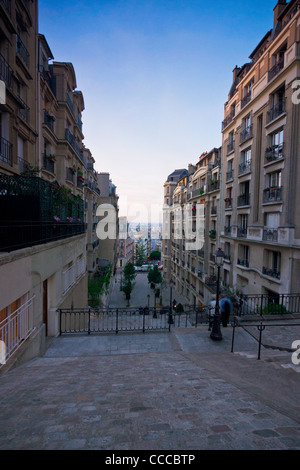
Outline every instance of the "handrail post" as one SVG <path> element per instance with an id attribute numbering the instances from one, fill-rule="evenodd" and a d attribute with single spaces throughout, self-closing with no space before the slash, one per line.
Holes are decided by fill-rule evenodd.
<path id="1" fill-rule="evenodd" d="M 59 319 L 60 327 L 60 337 L 62 334 L 62 313 L 61 309 L 58 310 L 60 317 L 60 321 Z"/>
<path id="2" fill-rule="evenodd" d="M 116 311 L 116 334 L 118 334 L 118 308 Z"/>
<path id="3" fill-rule="evenodd" d="M 88 314 L 88 335 L 90 335 L 90 309 L 89 307 Z"/>
<path id="4" fill-rule="evenodd" d="M 262 323 L 262 321 L 259 326 L 257 326 L 258 329 L 260 333 L 259 334 L 259 343 L 258 354 L 258 358 L 256 359 L 260 360 L 261 354 L 261 350 L 262 336 L 262 332 L 265 328 L 265 327 Z"/>

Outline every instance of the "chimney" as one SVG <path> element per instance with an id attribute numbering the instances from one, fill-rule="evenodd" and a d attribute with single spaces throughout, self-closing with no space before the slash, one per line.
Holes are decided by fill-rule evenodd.
<path id="1" fill-rule="evenodd" d="M 275 26 L 278 21 L 278 19 L 280 15 L 285 8 L 287 4 L 286 0 L 278 0 L 278 1 L 274 9 L 273 8 L 274 13 L 274 17 L 273 26 Z"/>
<path id="2" fill-rule="evenodd" d="M 240 70 L 241 70 L 239 66 L 238 68 L 237 64 L 233 71 L 233 83 L 235 83 L 237 76 Z"/>

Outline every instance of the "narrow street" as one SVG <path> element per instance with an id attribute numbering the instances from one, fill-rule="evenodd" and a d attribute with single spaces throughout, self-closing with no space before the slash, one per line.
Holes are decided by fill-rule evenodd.
<path id="1" fill-rule="evenodd" d="M 148 306 L 148 295 L 150 295 L 149 302 L 149 307 L 154 307 L 154 292 L 149 286 L 147 272 L 138 272 L 135 281 L 135 285 L 129 302 L 129 306 L 138 308 Z M 113 308 L 120 307 L 127 307 L 128 303 L 123 292 L 120 291 L 122 276 L 120 270 L 115 276 L 114 281 L 112 284 L 109 303 L 108 307 Z M 163 283 L 161 286 L 161 304 L 160 302 L 160 298 L 156 299 L 156 306 L 170 306 L 170 288 Z M 178 305 L 179 301 L 183 304 L 187 303 L 178 293 L 173 291 L 172 300 L 176 300 Z"/>

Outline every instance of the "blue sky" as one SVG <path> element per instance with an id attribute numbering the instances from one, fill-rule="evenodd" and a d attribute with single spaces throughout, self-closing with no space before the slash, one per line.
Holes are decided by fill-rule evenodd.
<path id="1" fill-rule="evenodd" d="M 235 65 L 243 65 L 258 43 L 273 24 L 273 9 L 277 0 L 253 1 L 249 2 L 239 1 L 165 0 L 106 0 L 94 1 L 39 0 L 39 32 L 45 35 L 56 61 L 73 62 L 77 79 L 77 87 L 84 94 L 85 108 L 83 119 L 84 143 L 91 151 L 96 161 L 95 170 L 110 173 L 120 198 L 120 215 L 134 214 L 138 204 L 163 205 L 163 182 L 174 169 L 186 167 L 190 163 L 196 163 L 201 153 L 221 145 L 221 124 L 224 106 L 232 81 L 232 71 Z M 137 213 L 134 219 L 147 220 L 150 209 L 142 216 Z"/>

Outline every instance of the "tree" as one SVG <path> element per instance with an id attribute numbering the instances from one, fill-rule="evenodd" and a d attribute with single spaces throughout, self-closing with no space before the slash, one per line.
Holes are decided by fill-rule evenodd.
<path id="1" fill-rule="evenodd" d="M 124 279 L 127 280 L 133 281 L 135 279 L 136 275 L 135 268 L 134 270 L 134 265 L 130 262 L 129 262 L 125 265 L 123 273 L 124 275 Z"/>
<path id="2" fill-rule="evenodd" d="M 152 251 L 150 255 L 150 259 L 153 260 L 161 260 L 161 253 L 158 251 Z"/>
<path id="3" fill-rule="evenodd" d="M 160 271 L 159 272 L 158 267 L 159 266 L 155 265 L 152 270 L 151 268 L 148 274 L 148 282 L 155 285 L 157 284 L 161 284 L 162 282 L 162 275 Z"/>
<path id="4" fill-rule="evenodd" d="M 146 260 L 146 249 L 145 247 L 142 239 L 140 239 L 136 244 L 135 250 L 135 254 L 136 266 L 142 266 Z"/>

